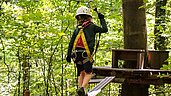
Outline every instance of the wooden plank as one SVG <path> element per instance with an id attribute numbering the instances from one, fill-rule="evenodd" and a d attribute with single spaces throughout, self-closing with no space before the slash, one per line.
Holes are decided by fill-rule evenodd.
<path id="1" fill-rule="evenodd" d="M 110 77 L 106 77 L 101 81 L 99 82 L 101 83 L 99 83 L 91 90 L 87 93 L 88 95 L 89 96 L 95 96 L 108 84 L 116 77 L 114 76 Z"/>
<path id="2" fill-rule="evenodd" d="M 98 83 L 102 81 L 104 79 L 92 79 L 88 82 L 91 83 Z"/>
<path id="3" fill-rule="evenodd" d="M 135 52 L 145 52 L 145 50 L 135 49 L 112 49 L 112 51 L 125 52 L 130 52 L 128 51 Z"/>
<path id="4" fill-rule="evenodd" d="M 153 85 L 158 84 L 156 85 L 161 84 L 167 83 L 171 84 L 171 78 L 169 76 L 171 73 L 171 71 L 167 70 L 163 70 L 151 69 L 128 69 L 124 68 L 122 69 L 118 68 L 104 67 L 94 67 L 93 70 L 96 74 L 96 75 L 95 78 L 97 79 L 96 77 L 101 76 L 113 76 L 117 77 L 112 81 L 118 83 L 128 82 L 127 83 L 147 84 L 155 84 Z M 165 74 L 168 75 L 162 78 L 158 77 L 159 75 L 163 75 L 161 74 Z M 121 80 L 125 80 L 122 82 L 121 81 Z"/>
<path id="5" fill-rule="evenodd" d="M 131 72 L 167 72 L 171 73 L 171 71 L 170 70 L 166 70 L 152 69 L 135 69 L 121 68 L 114 68 L 107 66 L 102 67 L 100 66 L 94 66 L 93 69 L 102 70 L 114 71 L 118 71 Z"/>

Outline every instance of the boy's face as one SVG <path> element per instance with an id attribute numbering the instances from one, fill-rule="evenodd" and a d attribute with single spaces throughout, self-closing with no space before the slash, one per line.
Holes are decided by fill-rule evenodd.
<path id="1" fill-rule="evenodd" d="M 79 15 L 75 18 L 79 21 L 82 20 L 80 21 L 85 20 L 89 17 L 87 15 L 82 14 L 80 15 Z"/>
<path id="2" fill-rule="evenodd" d="M 82 23 L 88 20 L 91 20 L 91 17 L 89 15 L 81 14 L 76 17 L 76 18 L 80 24 L 81 23 Z"/>

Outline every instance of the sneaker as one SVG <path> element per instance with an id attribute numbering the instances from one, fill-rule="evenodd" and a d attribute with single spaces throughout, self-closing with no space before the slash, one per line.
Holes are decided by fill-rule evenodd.
<path id="1" fill-rule="evenodd" d="M 79 88 L 77 92 L 78 96 L 86 96 L 85 93 L 84 88 L 82 86 L 80 89 Z"/>

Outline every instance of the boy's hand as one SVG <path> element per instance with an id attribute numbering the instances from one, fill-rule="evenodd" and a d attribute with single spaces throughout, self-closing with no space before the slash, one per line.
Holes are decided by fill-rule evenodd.
<path id="1" fill-rule="evenodd" d="M 97 12 L 99 20 L 100 19 L 104 19 L 104 15 L 98 12 L 97 8 L 92 9 L 96 12 Z"/>

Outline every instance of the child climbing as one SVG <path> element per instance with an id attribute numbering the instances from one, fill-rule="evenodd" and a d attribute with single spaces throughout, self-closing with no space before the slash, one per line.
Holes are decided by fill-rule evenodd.
<path id="1" fill-rule="evenodd" d="M 71 58 L 73 59 L 74 63 L 75 63 L 77 68 L 78 84 L 80 88 L 77 90 L 77 94 L 80 96 L 86 96 L 86 94 L 85 89 L 88 84 L 90 80 L 92 75 L 92 71 L 93 59 L 92 55 L 94 51 L 95 41 L 95 37 L 96 33 L 104 33 L 108 31 L 106 23 L 104 17 L 104 15 L 100 13 L 98 13 L 98 17 L 100 20 L 101 27 L 100 27 L 96 25 L 92 22 L 92 17 L 91 10 L 88 8 L 84 6 L 83 6 L 79 8 L 78 7 L 75 18 L 77 19 L 78 24 L 73 34 L 68 47 L 68 51 L 67 58 L 66 57 L 67 62 L 71 62 Z"/>

